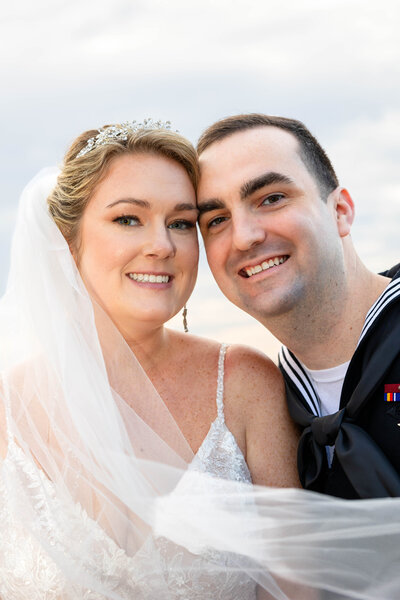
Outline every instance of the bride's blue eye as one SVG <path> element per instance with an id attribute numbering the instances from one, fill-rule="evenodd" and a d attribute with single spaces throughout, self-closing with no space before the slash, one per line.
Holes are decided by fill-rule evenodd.
<path id="1" fill-rule="evenodd" d="M 185 220 L 177 220 L 168 225 L 168 228 L 172 229 L 185 230 L 192 229 L 195 227 L 195 223 Z"/>
<path id="2" fill-rule="evenodd" d="M 133 216 L 122 216 L 115 219 L 113 221 L 123 226 L 134 226 L 139 224 L 139 220 L 137 217 Z"/>

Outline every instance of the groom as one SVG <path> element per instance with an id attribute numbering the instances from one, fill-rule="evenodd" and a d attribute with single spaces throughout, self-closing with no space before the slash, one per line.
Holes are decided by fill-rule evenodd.
<path id="1" fill-rule="evenodd" d="M 198 144 L 201 167 L 201 178 L 198 196 L 201 229 L 210 266 L 216 281 L 227 298 L 261 322 L 284 344 L 280 354 L 280 367 L 284 376 L 290 413 L 303 430 L 298 450 L 298 465 L 302 485 L 308 489 L 346 498 L 400 496 L 400 264 L 380 276 L 368 270 L 357 255 L 350 234 L 355 206 L 348 191 L 340 187 L 334 170 L 325 152 L 303 124 L 295 120 L 258 114 L 233 116 L 216 123 L 203 132 Z"/>

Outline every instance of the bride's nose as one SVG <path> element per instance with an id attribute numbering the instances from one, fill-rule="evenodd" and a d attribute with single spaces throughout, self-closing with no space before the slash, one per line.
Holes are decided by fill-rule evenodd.
<path id="1" fill-rule="evenodd" d="M 154 256 L 160 258 L 168 258 L 175 255 L 176 249 L 172 239 L 171 232 L 165 225 L 160 226 L 154 226 L 149 229 L 147 233 L 146 239 L 143 245 L 143 254 L 147 256 Z"/>

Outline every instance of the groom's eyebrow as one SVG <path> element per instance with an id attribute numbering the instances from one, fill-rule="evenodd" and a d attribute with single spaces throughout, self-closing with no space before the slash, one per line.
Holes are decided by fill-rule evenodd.
<path id="1" fill-rule="evenodd" d="M 218 209 L 224 208 L 225 206 L 224 202 L 216 198 L 214 199 L 209 199 L 205 201 L 201 202 L 198 202 L 199 217 L 203 215 L 205 213 Z"/>
<path id="2" fill-rule="evenodd" d="M 241 186 L 240 191 L 240 197 L 242 201 L 247 198 L 257 191 L 261 189 L 266 186 L 278 183 L 291 185 L 294 184 L 294 181 L 285 175 L 280 173 L 271 171 L 263 174 L 257 177 L 246 182 Z"/>
<path id="3" fill-rule="evenodd" d="M 294 181 L 285 175 L 277 172 L 270 171 L 260 175 L 242 184 L 239 191 L 241 200 L 245 200 L 255 192 L 269 185 L 278 184 L 294 185 Z M 224 202 L 217 198 L 212 198 L 198 203 L 199 215 L 201 217 L 204 213 L 223 208 L 225 208 Z"/>

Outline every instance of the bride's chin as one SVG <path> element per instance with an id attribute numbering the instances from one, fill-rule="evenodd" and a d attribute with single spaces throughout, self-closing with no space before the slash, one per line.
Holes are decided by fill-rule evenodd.
<path id="1" fill-rule="evenodd" d="M 118 329 L 125 339 L 129 338 L 130 340 L 139 338 L 143 338 L 147 336 L 153 336 L 156 331 L 161 331 L 167 323 L 175 315 L 158 315 L 153 312 L 148 314 L 140 315 L 139 314 L 133 315 L 129 318 L 116 320 L 113 319 Z"/>

